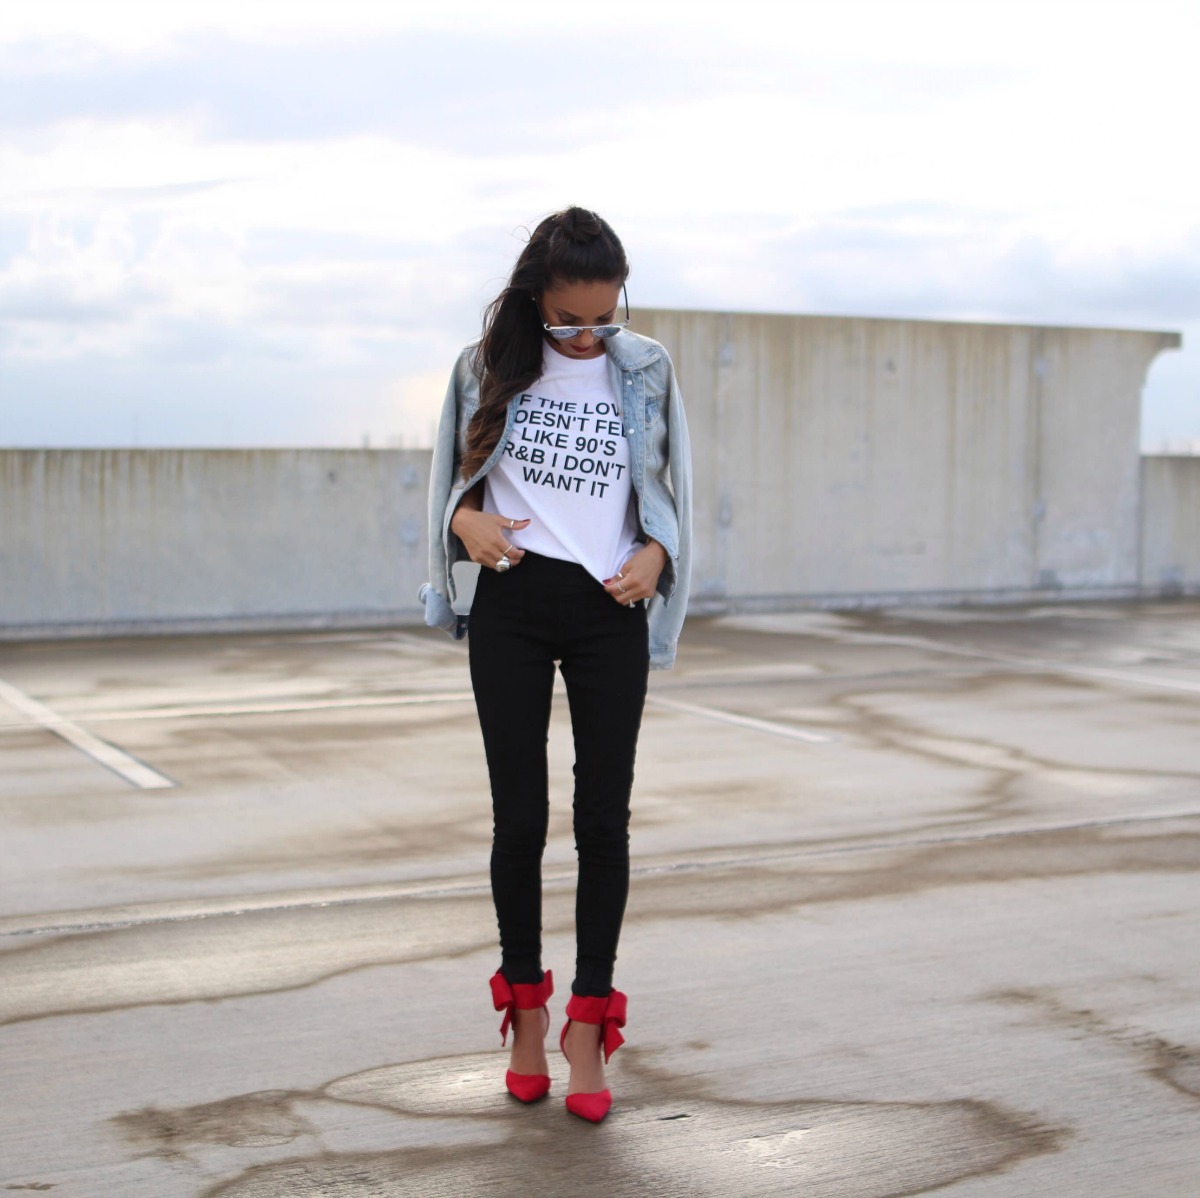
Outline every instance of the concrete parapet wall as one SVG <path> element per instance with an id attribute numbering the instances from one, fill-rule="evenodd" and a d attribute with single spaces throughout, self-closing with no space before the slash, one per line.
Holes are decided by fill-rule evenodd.
<path id="1" fill-rule="evenodd" d="M 409 620 L 417 609 L 416 590 L 427 574 L 423 526 L 431 454 L 420 450 L 146 450 L 0 450 L 0 632 L 25 635 L 100 632 L 345 625 Z"/>
<path id="2" fill-rule="evenodd" d="M 693 444 L 696 536 L 691 611 L 1076 598 L 1179 593 L 1200 583 L 1200 459 L 1140 458 L 1140 398 L 1147 369 L 1157 353 L 1181 342 L 1169 332 L 640 310 L 633 324 L 669 346 L 681 381 Z M 417 589 L 427 576 L 425 534 L 429 450 L 45 450 L 0 450 L 0 637 L 192 630 L 356 626 L 421 622 Z"/>
<path id="3" fill-rule="evenodd" d="M 681 380 L 692 435 L 696 480 L 693 597 L 716 605 L 763 606 L 806 600 L 835 603 L 862 599 L 990 600 L 1067 592 L 1077 596 L 1136 592 L 1139 586 L 1141 392 L 1148 367 L 1159 351 L 1180 345 L 1178 333 L 830 317 L 639 311 L 634 325 L 669 346 Z"/>
<path id="4" fill-rule="evenodd" d="M 1148 455 L 1142 458 L 1142 582 L 1147 594 L 1200 594 L 1200 456 L 1168 456 Z"/>

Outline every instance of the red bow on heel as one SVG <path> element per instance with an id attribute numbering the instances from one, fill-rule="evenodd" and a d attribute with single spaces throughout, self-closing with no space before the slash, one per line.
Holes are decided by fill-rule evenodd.
<path id="1" fill-rule="evenodd" d="M 497 971 L 490 980 L 495 1010 L 505 1012 L 501 1027 L 502 1044 L 506 1045 L 508 1031 L 512 1023 L 514 1009 L 527 1010 L 539 1008 L 546 1009 L 548 1028 L 550 1019 L 547 1004 L 553 993 L 552 971 L 546 970 L 542 982 L 533 984 L 510 984 L 501 972 Z M 544 1097 L 550 1089 L 551 1079 L 548 1075 L 521 1074 L 509 1069 L 506 1073 L 505 1082 L 507 1090 L 522 1102 L 530 1103 Z"/>
<path id="2" fill-rule="evenodd" d="M 566 1057 L 565 1040 L 571 1021 L 599 1025 L 605 1063 L 625 1041 L 619 1029 L 625 1025 L 627 1009 L 627 995 L 613 988 L 606 997 L 572 995 L 566 1008 L 567 1020 L 560 1036 L 560 1049 Z M 609 1088 L 598 1092 L 568 1094 L 565 1101 L 568 1112 L 597 1124 L 605 1117 L 612 1105 L 612 1095 Z"/>

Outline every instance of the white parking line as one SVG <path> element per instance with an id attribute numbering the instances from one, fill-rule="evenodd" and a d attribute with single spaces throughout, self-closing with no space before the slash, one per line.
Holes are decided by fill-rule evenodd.
<path id="1" fill-rule="evenodd" d="M 834 735 L 818 733 L 792 726 L 740 715 L 722 710 L 665 698 L 657 695 L 647 695 L 646 703 L 721 722 L 749 728 L 757 731 L 810 743 L 827 743 L 839 739 Z"/>
<path id="2" fill-rule="evenodd" d="M 42 727 L 65 740 L 96 761 L 142 789 L 172 788 L 176 785 L 172 780 L 141 763 L 120 749 L 96 737 L 72 721 L 59 716 L 50 708 L 0 678 L 0 697 Z"/>

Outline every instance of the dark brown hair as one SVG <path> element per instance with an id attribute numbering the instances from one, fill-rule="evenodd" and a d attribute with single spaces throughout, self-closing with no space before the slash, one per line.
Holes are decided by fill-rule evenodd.
<path id="1" fill-rule="evenodd" d="M 467 449 L 462 462 L 462 478 L 468 480 L 491 455 L 504 429 L 508 402 L 513 396 L 531 386 L 542 372 L 544 332 L 538 306 L 532 301 L 556 283 L 595 282 L 625 283 L 630 271 L 622 244 L 606 221 L 590 210 L 573 206 L 545 218 L 537 225 L 517 260 L 506 287 L 484 311 L 483 334 L 475 352 L 474 367 L 481 380 L 481 401 L 466 430 Z"/>

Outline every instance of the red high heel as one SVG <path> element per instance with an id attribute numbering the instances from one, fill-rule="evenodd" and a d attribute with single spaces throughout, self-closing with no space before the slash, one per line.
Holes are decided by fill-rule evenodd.
<path id="1" fill-rule="evenodd" d="M 624 1042 L 624 1037 L 618 1029 L 626 1025 L 627 995 L 613 988 L 606 997 L 572 995 L 566 1008 L 567 1020 L 560 1036 L 560 1049 L 565 1057 L 565 1038 L 572 1020 L 600 1026 L 605 1063 Z M 607 1114 L 612 1104 L 612 1095 L 609 1088 L 598 1092 L 568 1094 L 565 1101 L 568 1112 L 595 1123 L 600 1122 Z"/>
<path id="2" fill-rule="evenodd" d="M 512 1022 L 514 1009 L 527 1010 L 540 1007 L 548 1011 L 547 1003 L 553 992 L 552 971 L 546 970 L 542 982 L 534 984 L 510 984 L 499 969 L 490 980 L 495 1010 L 505 1012 L 501 1027 L 502 1043 L 506 1045 L 507 1033 Z M 522 1102 L 530 1103 L 544 1097 L 550 1089 L 551 1079 L 548 1075 L 521 1074 L 509 1069 L 506 1073 L 505 1082 L 507 1090 Z"/>

